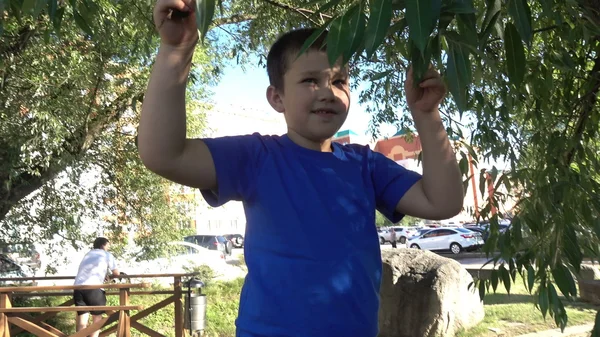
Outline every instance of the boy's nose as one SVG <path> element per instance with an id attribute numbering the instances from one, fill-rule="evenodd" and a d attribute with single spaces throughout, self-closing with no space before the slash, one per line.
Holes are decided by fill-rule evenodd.
<path id="1" fill-rule="evenodd" d="M 335 95 L 333 91 L 333 89 L 331 85 L 326 85 L 328 86 L 322 86 L 318 91 L 318 95 L 317 97 L 319 101 L 331 101 L 335 100 Z"/>

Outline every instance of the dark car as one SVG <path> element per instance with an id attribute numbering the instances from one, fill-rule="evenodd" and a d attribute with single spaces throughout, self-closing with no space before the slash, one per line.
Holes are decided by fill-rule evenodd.
<path id="1" fill-rule="evenodd" d="M 12 259 L 8 256 L 4 254 L 0 254 L 0 279 L 5 278 L 30 278 L 35 276 L 34 271 L 29 267 L 25 265 L 22 265 Z M 2 280 L 4 281 L 0 281 L 0 286 L 13 285 L 36 285 L 36 282 L 28 281 L 6 281 Z"/>
<path id="2" fill-rule="evenodd" d="M 34 270 L 34 271 L 40 269 L 41 265 L 40 255 L 39 253 L 32 244 L 22 243 L 0 243 L 0 253 L 5 255 L 19 264 L 28 266 Z"/>
<path id="3" fill-rule="evenodd" d="M 232 242 L 234 248 L 243 248 L 244 238 L 241 234 L 224 234 L 223 236 L 227 239 Z"/>
<path id="4" fill-rule="evenodd" d="M 232 253 L 233 246 L 232 242 L 227 239 L 223 236 L 219 235 L 193 235 L 187 236 L 184 239 L 185 242 L 189 242 L 211 250 L 217 250 L 221 251 L 225 255 L 230 256 Z"/>

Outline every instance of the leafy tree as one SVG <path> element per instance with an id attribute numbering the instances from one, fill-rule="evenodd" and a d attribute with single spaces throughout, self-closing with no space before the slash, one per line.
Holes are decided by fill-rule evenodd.
<path id="1" fill-rule="evenodd" d="M 139 159 L 135 143 L 139 109 L 145 89 L 153 54 L 158 45 L 151 17 L 151 4 L 123 1 L 81 2 L 75 7 L 65 3 L 48 2 L 49 7 L 37 8 L 41 1 L 1 1 L 0 6 L 0 194 L 0 238 L 5 241 L 46 242 L 58 237 L 62 244 L 88 245 L 92 237 L 102 232 L 111 237 L 119 253 L 128 241 L 124 230 L 135 230 L 137 244 L 143 247 L 142 256 L 152 257 L 166 241 L 178 239 L 189 229 L 189 213 L 183 210 L 193 205 L 193 200 L 168 198 L 178 187 L 158 177 L 144 168 Z M 208 92 L 202 88 L 218 79 L 218 50 L 201 50 L 195 55 L 194 88 L 188 92 L 188 107 L 191 112 L 189 134 L 199 136 L 203 128 L 203 112 Z M 84 223 L 93 230 L 82 231 Z M 53 246 L 52 251 L 57 254 L 61 249 Z"/>
<path id="2" fill-rule="evenodd" d="M 393 226 L 394 224 L 382 214 L 378 211 L 376 211 L 376 226 L 379 227 L 386 227 Z"/>
<path id="3" fill-rule="evenodd" d="M 479 210 L 482 217 L 491 219 L 492 234 L 486 248 L 490 254 L 499 251 L 496 261 L 509 261 L 492 274 L 492 280 L 479 282 L 480 293 L 503 283 L 508 291 L 516 273 L 523 274 L 544 316 L 549 314 L 562 329 L 568 320 L 559 292 L 571 300 L 577 293 L 573 274 L 578 275 L 583 256 L 598 257 L 600 229 L 600 185 L 597 135 L 600 123 L 597 96 L 600 85 L 600 58 L 598 40 L 600 33 L 600 4 L 590 0 L 557 1 L 497 0 L 353 0 L 293 0 L 214 1 L 198 0 L 200 8 L 217 8 L 213 17 L 205 9 L 200 20 L 206 48 L 221 48 L 224 56 L 245 62 L 249 53 L 256 53 L 263 64 L 266 49 L 281 31 L 291 28 L 312 25 L 329 29 L 327 50 L 333 60 L 341 55 L 352 64 L 351 71 L 357 85 L 367 84 L 360 97 L 373 114 L 371 129 L 375 133 L 382 122 L 394 123 L 400 128 L 407 128 L 410 124 L 403 97 L 402 87 L 408 64 L 414 67 L 414 75 L 419 79 L 430 63 L 441 70 L 451 94 L 441 107 L 449 133 L 464 140 L 460 163 L 467 185 L 469 160 L 479 167 L 482 177 L 488 173 L 483 164 L 490 160 L 507 162 L 507 170 L 490 169 L 493 184 L 508 191 L 488 196 L 484 184 L 478 187 L 488 202 Z M 492 206 L 508 194 L 519 200 L 513 216 L 512 228 L 500 236 L 497 221 L 503 214 L 491 214 Z M 90 31 L 97 29 L 98 15 L 89 15 L 82 20 L 72 12 L 76 22 L 84 28 L 89 21 Z M 9 1 L 8 16 L 24 11 L 17 1 Z M 56 0 L 23 2 L 49 5 L 49 13 Z M 225 21 L 241 23 L 223 28 L 220 24 Z M 204 35 L 209 27 L 220 28 Z M 86 0 L 82 3 L 97 3 L 101 1 Z"/>

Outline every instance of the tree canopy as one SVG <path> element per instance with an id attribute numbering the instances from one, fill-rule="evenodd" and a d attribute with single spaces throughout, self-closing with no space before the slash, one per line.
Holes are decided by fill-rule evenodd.
<path id="1" fill-rule="evenodd" d="M 341 56 L 350 63 L 355 86 L 365 85 L 360 98 L 372 114 L 371 131 L 376 134 L 380 123 L 394 123 L 400 128 L 411 129 L 402 90 L 408 66 L 412 65 L 418 79 L 431 63 L 441 71 L 451 94 L 443 104 L 442 111 L 449 133 L 464 141 L 460 165 L 467 185 L 469 157 L 484 175 L 489 171 L 494 185 L 501 187 L 518 200 L 511 229 L 502 234 L 498 234 L 498 220 L 503 214 L 491 214 L 492 205 L 507 197 L 500 192 L 488 196 L 484 185 L 478 187 L 488 202 L 480 209 L 480 215 L 491 220 L 492 234 L 485 249 L 501 264 L 490 280 L 478 282 L 481 294 L 502 284 L 509 290 L 517 272 L 523 275 L 542 313 L 553 317 L 558 326 L 564 328 L 568 319 L 559 292 L 571 300 L 577 293 L 574 279 L 584 258 L 597 258 L 600 250 L 600 207 L 599 144 L 597 140 L 600 118 L 597 96 L 600 85 L 600 4 L 590 0 L 555 1 L 499 0 L 258 0 L 220 1 L 196 0 L 204 41 L 199 51 L 219 50 L 222 57 L 244 63 L 252 53 L 264 64 L 266 50 L 279 33 L 296 27 L 315 26 L 329 29 L 327 51 L 332 61 Z M 121 89 L 117 95 L 103 98 L 105 108 L 91 115 L 83 110 L 65 113 L 77 99 L 88 103 L 96 82 L 109 86 L 145 86 L 142 75 L 147 69 L 153 52 L 138 54 L 133 51 L 153 45 L 143 42 L 154 39 L 148 21 L 152 5 L 117 1 L 7 0 L 0 2 L 2 39 L 0 72 L 8 75 L 16 67 L 6 66 L 16 58 L 3 55 L 25 55 L 21 46 L 31 35 L 37 38 L 31 57 L 19 56 L 22 65 L 37 68 L 43 54 L 52 57 L 78 57 L 70 50 L 89 45 L 108 47 L 116 56 L 109 58 L 98 51 L 80 59 L 95 70 L 85 74 L 85 84 L 76 86 L 79 96 L 65 95 L 57 89 L 68 90 L 69 81 L 63 82 L 60 75 L 46 75 L 53 83 L 55 99 L 36 99 L 36 95 L 19 96 L 18 88 L 47 83 L 42 76 L 27 74 L 9 97 L 4 83 L 0 93 L 4 106 L 9 105 L 11 119 L 37 111 L 65 111 L 62 117 L 23 118 L 8 131 L 8 122 L 0 124 L 1 165 L 14 162 L 52 167 L 47 158 L 64 158 L 50 155 L 54 151 L 74 159 L 83 147 L 94 143 L 81 140 L 80 124 L 69 124 L 74 116 L 83 114 L 89 125 L 138 98 L 133 91 Z M 137 71 L 104 81 L 100 75 L 131 56 L 140 55 Z M 37 181 L 41 175 L 23 175 L 3 176 L 4 201 L 7 188 L 21 179 Z M 107 21 L 116 27 L 146 27 L 144 34 L 130 36 L 118 29 L 110 33 Z M 486 168 L 484 163 L 489 160 L 505 162 L 506 168 Z M 39 150 L 20 154 L 26 144 L 42 144 Z M 70 67 L 64 66 L 53 74 L 69 74 Z M 51 102 L 60 102 L 53 110 L 43 107 Z M 22 24 L 25 19 L 33 30 L 31 34 Z M 126 6 L 130 11 L 118 11 L 119 6 Z M 2 168 L 0 174 L 15 171 Z M 73 27 L 69 36 L 64 27 Z M 111 59 L 116 65 L 100 62 Z"/>

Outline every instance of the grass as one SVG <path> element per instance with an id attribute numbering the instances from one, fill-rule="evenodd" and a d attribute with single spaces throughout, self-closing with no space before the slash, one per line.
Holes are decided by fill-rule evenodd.
<path id="1" fill-rule="evenodd" d="M 547 315 L 545 320 L 540 311 L 534 307 L 533 298 L 528 292 L 520 276 L 517 276 L 516 282 L 511 285 L 511 295 L 508 295 L 503 285 L 499 285 L 496 293 L 487 293 L 484 299 L 485 317 L 481 323 L 469 330 L 457 333 L 457 337 L 494 336 L 498 334 L 488 329 L 493 328 L 500 329 L 505 336 L 513 336 L 557 328 L 553 318 Z M 595 318 L 596 312 L 599 308 L 595 306 L 581 302 L 570 302 L 562 297 L 568 316 L 568 326 L 572 326 L 584 324 L 593 323 Z"/>

